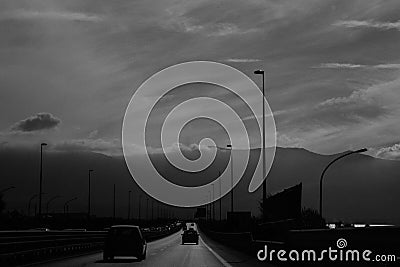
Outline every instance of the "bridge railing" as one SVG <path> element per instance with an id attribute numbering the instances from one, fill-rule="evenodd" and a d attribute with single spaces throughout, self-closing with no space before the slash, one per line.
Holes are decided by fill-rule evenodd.
<path id="1" fill-rule="evenodd" d="M 74 254 L 80 252 L 98 250 L 102 249 L 106 233 L 105 231 L 89 231 L 85 232 L 61 231 L 9 231 L 5 232 L 0 232 L 0 266 L 13 265 L 40 260 Z"/>
<path id="2" fill-rule="evenodd" d="M 0 231 L 0 266 L 12 266 L 27 263 L 40 261 L 88 252 L 99 251 L 103 249 L 105 240 L 107 233 L 106 231 L 35 231 Z M 149 231 L 143 232 L 144 237 L 148 242 L 165 237 L 179 230 L 181 227 L 175 226 L 162 231 Z"/>

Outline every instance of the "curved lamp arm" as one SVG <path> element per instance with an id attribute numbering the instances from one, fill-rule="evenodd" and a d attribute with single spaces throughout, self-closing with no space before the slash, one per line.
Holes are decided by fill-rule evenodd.
<path id="1" fill-rule="evenodd" d="M 338 157 L 333 160 L 326 166 L 321 174 L 320 181 L 320 202 L 319 209 L 320 215 L 322 218 L 322 184 L 324 176 L 325 173 L 330 166 L 337 161 L 343 158 L 352 154 L 365 152 L 368 150 L 365 148 L 354 151 L 351 151 L 342 155 Z"/>

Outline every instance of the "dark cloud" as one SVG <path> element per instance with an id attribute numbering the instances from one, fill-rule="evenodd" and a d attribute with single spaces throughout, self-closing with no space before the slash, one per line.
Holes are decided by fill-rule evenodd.
<path id="1" fill-rule="evenodd" d="M 49 113 L 39 113 L 35 115 L 22 120 L 16 123 L 11 127 L 12 131 L 30 132 L 50 129 L 54 128 L 61 123 L 61 120 L 58 118 Z"/>

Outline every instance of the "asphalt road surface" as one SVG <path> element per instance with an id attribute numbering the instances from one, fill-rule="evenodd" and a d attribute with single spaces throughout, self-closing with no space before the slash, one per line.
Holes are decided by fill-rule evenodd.
<path id="1" fill-rule="evenodd" d="M 117 266 L 150 266 L 155 267 L 160 266 L 164 267 L 173 266 L 240 266 L 254 266 L 254 259 L 247 259 L 243 260 L 243 257 L 239 260 L 237 252 L 229 252 L 224 250 L 225 255 L 217 252 L 209 245 L 205 241 L 206 237 L 200 238 L 198 245 L 192 244 L 181 245 L 181 231 L 162 239 L 148 243 L 147 254 L 147 258 L 143 261 L 139 261 L 133 257 L 117 257 L 112 261 L 103 261 L 102 257 L 102 253 L 99 253 L 76 257 L 39 264 L 37 266 L 67 267 L 94 266 L 98 267 Z"/>

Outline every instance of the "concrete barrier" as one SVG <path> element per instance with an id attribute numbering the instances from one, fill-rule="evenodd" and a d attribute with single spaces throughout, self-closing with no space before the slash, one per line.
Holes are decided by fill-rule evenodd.
<path id="1" fill-rule="evenodd" d="M 228 233 L 209 231 L 206 230 L 205 232 L 207 236 L 221 243 L 234 247 L 242 249 L 245 249 L 250 248 L 253 241 L 252 236 L 250 232 L 234 233 Z"/>
<path id="2" fill-rule="evenodd" d="M 272 241 L 258 240 L 254 240 L 251 232 L 243 232 L 235 233 L 221 232 L 211 231 L 203 227 L 200 227 L 200 230 L 209 237 L 214 240 L 223 244 L 234 248 L 239 249 L 243 252 L 249 253 L 253 255 L 259 250 L 264 248 L 265 245 L 272 249 L 280 249 L 284 246 L 284 242 Z"/>

